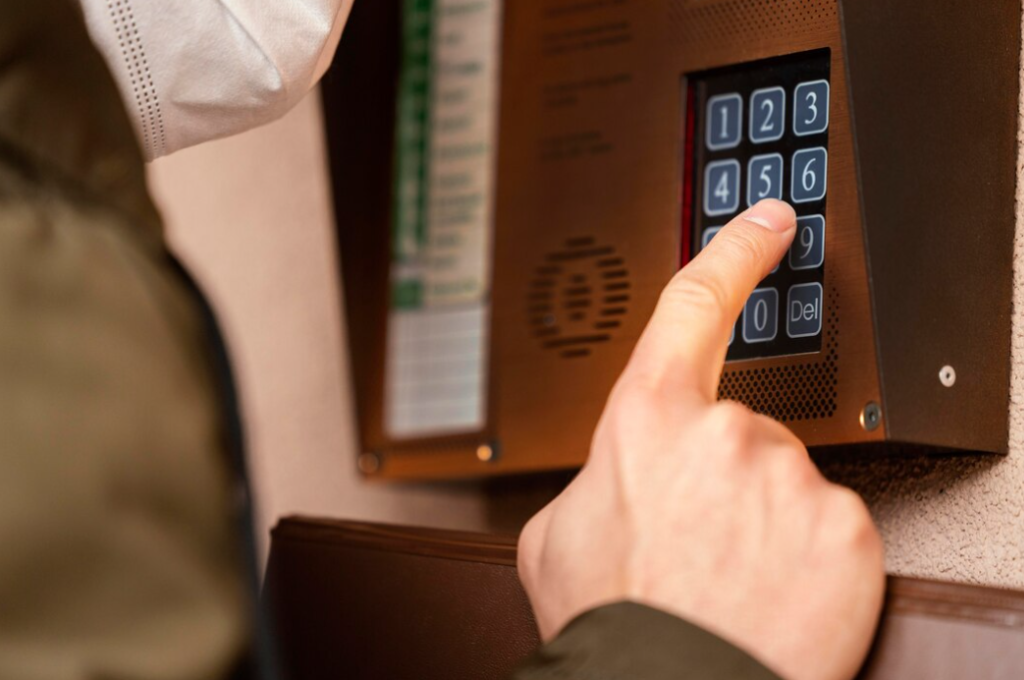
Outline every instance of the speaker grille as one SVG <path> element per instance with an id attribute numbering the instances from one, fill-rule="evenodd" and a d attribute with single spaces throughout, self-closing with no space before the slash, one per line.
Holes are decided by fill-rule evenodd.
<path id="1" fill-rule="evenodd" d="M 719 399 L 740 402 L 757 412 L 782 422 L 825 419 L 835 415 L 839 367 L 838 292 L 832 289 L 829 293 L 825 332 L 826 342 L 820 359 L 814 362 L 758 369 L 744 369 L 723 374 L 719 389 Z"/>
<path id="2" fill-rule="evenodd" d="M 673 0 L 670 6 L 670 14 L 679 40 L 687 44 L 708 45 L 722 42 L 726 39 L 761 40 L 766 33 L 783 32 L 791 36 L 818 33 L 835 25 L 837 13 L 836 0 Z"/>
<path id="3" fill-rule="evenodd" d="M 532 332 L 545 349 L 556 351 L 564 358 L 579 358 L 590 356 L 595 346 L 608 341 L 621 326 L 631 298 L 631 283 L 624 259 L 610 246 L 598 244 L 592 236 L 568 239 L 561 248 L 547 255 L 543 264 L 536 268 L 527 297 L 527 313 Z"/>

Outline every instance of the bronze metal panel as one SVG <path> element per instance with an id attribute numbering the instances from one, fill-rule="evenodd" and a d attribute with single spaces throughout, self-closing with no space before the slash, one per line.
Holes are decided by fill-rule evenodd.
<path id="1" fill-rule="evenodd" d="M 891 440 L 1005 454 L 1008 445 L 1013 246 L 1015 222 L 1021 11 L 1020 0 L 941 0 L 924 5 L 900 0 L 843 3 L 867 245 L 874 293 L 884 401 Z M 954 367 L 957 378 L 953 388 L 944 387 L 937 376 L 945 364 Z"/>
<path id="2" fill-rule="evenodd" d="M 498 421 L 503 457 L 491 470 L 540 469 L 578 465 L 585 461 L 591 434 L 609 392 L 666 283 L 679 266 L 683 75 L 712 68 L 827 47 L 832 56 L 829 190 L 825 288 L 834 307 L 835 359 L 830 359 L 828 338 L 823 353 L 729 363 L 725 373 L 745 376 L 731 382 L 730 396 L 761 410 L 801 399 L 786 389 L 806 375 L 808 404 L 794 403 L 787 424 L 810 445 L 882 439 L 884 428 L 865 433 L 858 420 L 863 406 L 879 397 L 838 12 L 833 2 L 812 3 L 820 12 L 795 12 L 798 2 L 782 2 L 765 16 L 790 17 L 790 30 L 767 30 L 749 25 L 762 2 L 611 3 L 588 11 L 552 12 L 550 2 L 513 2 L 507 9 L 496 251 L 494 372 L 497 376 Z M 528 322 L 526 308 L 543 270 L 570 240 L 585 240 L 593 246 L 613 248 L 630 274 L 628 312 L 606 340 L 587 345 L 590 355 L 566 357 Z M 830 416 L 808 417 L 810 403 L 829 391 L 816 385 L 835 370 L 835 408 Z M 584 326 L 554 337 L 584 337 L 597 332 L 589 316 Z M 571 42 L 574 35 L 597 35 L 605 39 L 584 49 Z M 570 141 L 580 140 L 570 152 L 556 153 Z M 587 283 L 599 286 L 602 279 L 588 275 Z M 747 30 L 728 31 L 730 22 Z"/>

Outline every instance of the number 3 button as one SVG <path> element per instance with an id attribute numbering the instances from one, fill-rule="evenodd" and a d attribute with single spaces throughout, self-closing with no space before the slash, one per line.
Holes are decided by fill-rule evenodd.
<path id="1" fill-rule="evenodd" d="M 748 164 L 747 193 L 747 205 L 751 206 L 763 199 L 769 198 L 782 199 L 783 195 L 783 157 L 779 154 L 769 154 L 752 157 Z"/>
<path id="2" fill-rule="evenodd" d="M 823 199 L 826 193 L 827 179 L 827 150 L 821 147 L 799 150 L 792 155 L 791 199 L 793 203 L 803 203 Z"/>
<path id="3" fill-rule="evenodd" d="M 823 80 L 801 83 L 796 87 L 794 95 L 793 127 L 794 135 L 803 136 L 824 132 L 829 126 L 829 103 L 830 87 L 828 81 Z"/>

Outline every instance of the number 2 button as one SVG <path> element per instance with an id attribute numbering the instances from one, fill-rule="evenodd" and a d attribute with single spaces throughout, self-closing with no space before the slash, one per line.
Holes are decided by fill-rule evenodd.
<path id="1" fill-rule="evenodd" d="M 749 137 L 753 143 L 762 143 L 776 141 L 783 137 L 785 125 L 785 103 L 786 97 L 785 90 L 779 87 L 756 90 L 751 96 L 750 108 Z"/>
<path id="2" fill-rule="evenodd" d="M 794 98 L 793 127 L 794 134 L 798 136 L 804 136 L 821 133 L 827 130 L 829 123 L 829 103 L 830 87 L 828 81 L 823 80 L 800 83 L 795 89 Z"/>
<path id="3" fill-rule="evenodd" d="M 791 198 L 793 203 L 803 203 L 823 199 L 826 193 L 827 177 L 827 151 L 821 147 L 799 150 L 792 155 Z"/>
<path id="4" fill-rule="evenodd" d="M 739 205 L 740 163 L 736 160 L 723 160 L 709 163 L 706 167 L 704 181 L 704 211 L 709 216 L 717 216 L 730 214 L 736 211 Z"/>
<path id="5" fill-rule="evenodd" d="M 752 157 L 748 164 L 747 193 L 747 205 L 751 206 L 763 199 L 769 198 L 782 199 L 783 195 L 783 157 L 779 154 L 769 154 Z"/>

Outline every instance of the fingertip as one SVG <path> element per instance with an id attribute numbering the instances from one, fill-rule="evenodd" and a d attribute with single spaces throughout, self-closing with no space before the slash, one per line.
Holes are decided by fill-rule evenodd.
<path id="1" fill-rule="evenodd" d="M 776 199 L 765 199 L 760 201 L 740 215 L 741 219 L 777 233 L 784 233 L 796 228 L 796 215 L 794 209 L 786 202 Z"/>

